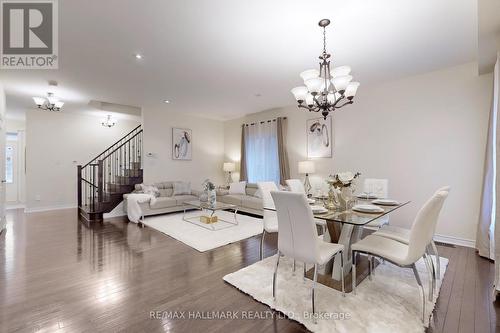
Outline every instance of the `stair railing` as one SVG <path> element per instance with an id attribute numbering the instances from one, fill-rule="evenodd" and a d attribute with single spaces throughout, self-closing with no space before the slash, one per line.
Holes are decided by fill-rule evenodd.
<path id="1" fill-rule="evenodd" d="M 121 186 L 128 185 L 126 180 L 132 177 L 137 177 L 142 176 L 139 169 L 141 168 L 143 155 L 142 153 L 143 131 L 139 125 L 88 163 L 83 166 L 77 166 L 77 173 L 78 207 L 84 207 L 90 212 L 99 212 L 102 208 L 102 202 L 106 201 L 106 196 L 119 191 Z"/>

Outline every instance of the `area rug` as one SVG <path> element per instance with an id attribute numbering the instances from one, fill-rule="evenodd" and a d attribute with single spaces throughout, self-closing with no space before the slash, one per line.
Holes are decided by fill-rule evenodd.
<path id="1" fill-rule="evenodd" d="M 257 235 L 262 233 L 263 228 L 262 219 L 260 219 L 244 215 L 237 214 L 238 225 L 234 226 L 225 225 L 224 229 L 212 231 L 197 225 L 187 222 L 183 220 L 183 213 L 178 213 L 156 216 L 146 217 L 144 224 L 174 238 L 195 249 L 201 252 L 206 251 L 232 243 Z M 225 220 L 234 221 L 233 213 L 224 211 L 218 211 L 217 215 Z M 187 216 L 194 216 L 200 212 L 188 212 Z"/>
<path id="2" fill-rule="evenodd" d="M 297 264 L 295 276 L 292 271 L 292 260 L 285 258 L 280 259 L 277 282 L 277 296 L 274 302 L 272 296 L 272 278 L 276 260 L 276 255 L 224 276 L 224 280 L 255 299 L 282 313 L 291 319 L 301 323 L 312 332 L 390 332 L 419 333 L 424 332 L 435 304 L 438 293 L 434 296 L 434 300 L 427 302 L 427 309 L 426 324 L 422 323 L 421 300 L 421 294 L 411 269 L 402 269 L 387 262 L 378 266 L 371 282 L 367 277 L 357 288 L 357 294 L 347 293 L 345 299 L 339 291 L 317 284 L 316 294 L 316 311 L 321 315 L 315 325 L 311 315 L 311 292 L 312 280 L 303 281 L 302 274 L 302 266 Z M 424 261 L 419 261 L 417 267 L 427 293 L 428 275 Z M 444 276 L 448 262 L 446 258 L 441 258 L 441 275 Z M 441 280 L 438 280 L 438 290 L 441 286 Z"/>

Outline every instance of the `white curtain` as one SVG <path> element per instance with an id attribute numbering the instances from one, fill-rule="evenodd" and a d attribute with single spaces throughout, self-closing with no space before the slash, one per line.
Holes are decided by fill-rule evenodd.
<path id="1" fill-rule="evenodd" d="M 277 121 L 267 121 L 260 123 L 246 125 L 244 134 L 245 140 L 245 157 L 248 182 L 253 183 L 261 181 L 272 181 L 279 185 L 280 181 L 280 174 L 278 148 L 277 131 Z"/>
<path id="2" fill-rule="evenodd" d="M 498 147 L 500 143 L 498 134 L 499 120 L 498 118 L 499 114 L 500 76 L 500 58 L 497 54 L 497 61 L 494 70 L 493 95 L 489 123 L 485 160 L 483 184 L 483 189 L 481 201 L 481 208 L 476 241 L 476 246 L 480 256 L 486 257 L 495 261 L 495 290 L 497 294 L 500 289 L 500 221 L 498 225 L 496 216 L 500 216 L 500 208 L 497 199 L 500 192 L 500 180 L 497 174 L 497 166 L 500 161 L 500 156 L 498 153 Z"/>

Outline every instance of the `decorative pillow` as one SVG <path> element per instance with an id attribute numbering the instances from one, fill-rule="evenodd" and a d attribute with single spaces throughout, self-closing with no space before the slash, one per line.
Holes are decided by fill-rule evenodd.
<path id="1" fill-rule="evenodd" d="M 258 198 L 262 198 L 262 193 L 260 189 L 258 189 L 254 194 L 254 196 Z"/>
<path id="2" fill-rule="evenodd" d="M 190 182 L 174 182 L 173 185 L 173 195 L 190 195 L 191 193 L 191 189 Z"/>
<path id="3" fill-rule="evenodd" d="M 246 193 L 246 181 L 241 181 L 243 182 L 235 182 L 230 184 L 229 193 L 230 194 L 238 194 L 245 195 Z"/>
<path id="4" fill-rule="evenodd" d="M 140 185 L 142 193 L 149 194 L 153 195 L 155 197 L 159 197 L 160 196 L 160 192 L 158 188 L 157 187 L 153 185 L 148 185 L 142 184 Z"/>

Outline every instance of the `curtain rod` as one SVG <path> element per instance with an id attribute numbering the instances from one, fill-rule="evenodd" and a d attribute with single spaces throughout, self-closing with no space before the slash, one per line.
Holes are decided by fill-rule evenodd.
<path id="1" fill-rule="evenodd" d="M 262 124 L 267 122 L 269 122 L 267 123 L 272 122 L 277 120 L 277 119 L 278 118 L 272 119 L 266 121 L 262 121 L 254 123 L 246 124 L 241 125 L 243 126 L 249 126 L 259 124 L 257 123 Z M 287 120 L 286 119 L 288 118 L 286 117 L 277 117 L 280 118 Z"/>

